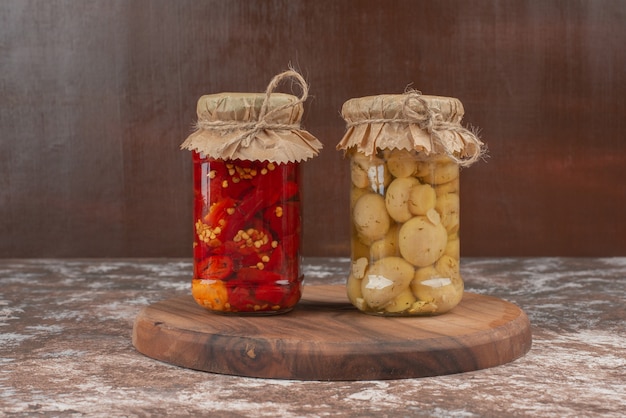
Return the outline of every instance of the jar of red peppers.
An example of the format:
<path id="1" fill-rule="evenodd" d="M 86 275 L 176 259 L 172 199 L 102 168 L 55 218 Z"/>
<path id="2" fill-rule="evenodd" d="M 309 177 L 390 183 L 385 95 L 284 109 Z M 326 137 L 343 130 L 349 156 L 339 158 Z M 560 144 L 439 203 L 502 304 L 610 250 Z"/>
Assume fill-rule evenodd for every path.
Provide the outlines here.
<path id="1" fill-rule="evenodd" d="M 460 123 L 464 112 L 461 102 L 453 98 L 422 95 L 415 90 L 402 95 L 383 95 L 351 99 L 344 104 L 342 112 L 348 128 L 337 148 L 345 151 L 350 160 L 351 176 L 351 251 L 352 265 L 347 282 L 347 292 L 351 303 L 364 313 L 387 316 L 435 315 L 449 311 L 462 300 L 464 285 L 459 269 L 460 256 L 459 223 L 459 167 L 470 165 L 483 155 L 483 144 L 474 133 L 462 127 Z"/>
<path id="2" fill-rule="evenodd" d="M 196 131 L 190 135 L 180 148 L 192 150 L 194 199 L 193 220 L 194 225 L 192 294 L 197 303 L 212 312 L 240 314 L 276 314 L 290 311 L 301 297 L 303 280 L 300 268 L 300 255 L 301 211 L 299 166 L 301 162 L 317 155 L 323 145 L 314 137 L 299 127 L 308 90 L 306 83 L 296 71 L 288 71 L 275 77 L 264 93 L 225 93 L 201 96 L 197 106 L 198 121 Z M 273 92 L 279 82 L 286 78 L 293 78 L 301 85 L 302 97 Z"/>

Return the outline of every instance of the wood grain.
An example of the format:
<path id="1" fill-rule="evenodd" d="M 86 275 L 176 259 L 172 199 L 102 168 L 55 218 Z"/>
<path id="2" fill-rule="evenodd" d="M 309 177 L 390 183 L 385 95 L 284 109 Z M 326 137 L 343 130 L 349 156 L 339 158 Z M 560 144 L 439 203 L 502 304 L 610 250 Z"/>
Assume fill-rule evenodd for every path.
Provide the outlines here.
<path id="1" fill-rule="evenodd" d="M 421 377 L 466 372 L 501 365 L 523 356 L 531 347 L 530 323 L 524 312 L 515 305 L 493 297 L 466 293 L 462 302 L 452 311 L 441 316 L 410 318 L 369 316 L 358 311 L 347 302 L 344 286 L 306 286 L 302 301 L 292 312 L 283 315 L 258 317 L 246 316 L 223 316 L 207 312 L 189 297 L 179 297 L 156 303 L 144 308 L 136 318 L 133 331 L 133 343 L 138 351 L 150 357 L 183 367 L 217 373 L 254 377 L 311 380 L 358 380 Z"/>

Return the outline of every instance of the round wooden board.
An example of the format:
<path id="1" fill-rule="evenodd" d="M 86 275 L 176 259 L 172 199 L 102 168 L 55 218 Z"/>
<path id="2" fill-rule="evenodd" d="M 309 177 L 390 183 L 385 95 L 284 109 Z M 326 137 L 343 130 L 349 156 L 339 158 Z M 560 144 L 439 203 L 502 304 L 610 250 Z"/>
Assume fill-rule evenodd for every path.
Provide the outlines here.
<path id="1" fill-rule="evenodd" d="M 361 313 L 348 302 L 344 286 L 306 286 L 303 298 L 293 311 L 286 314 L 271 316 L 227 316 L 210 313 L 195 303 L 191 296 L 175 298 L 155 303 L 142 309 L 135 321 L 133 331 L 133 344 L 138 351 L 152 358 L 183 367 L 217 373 L 253 377 L 308 380 L 373 380 L 423 377 L 472 371 L 504 364 L 523 356 L 530 349 L 532 340 L 529 321 L 525 313 L 514 304 L 489 296 L 465 293 L 462 302 L 450 312 L 436 317 L 379 317 Z"/>

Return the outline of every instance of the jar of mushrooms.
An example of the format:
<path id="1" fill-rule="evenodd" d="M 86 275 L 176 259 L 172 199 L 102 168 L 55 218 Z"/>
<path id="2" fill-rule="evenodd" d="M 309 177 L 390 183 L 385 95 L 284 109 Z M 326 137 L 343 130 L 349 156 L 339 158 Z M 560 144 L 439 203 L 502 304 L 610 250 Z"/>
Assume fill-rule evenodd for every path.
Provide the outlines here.
<path id="1" fill-rule="evenodd" d="M 464 111 L 461 102 L 455 98 L 427 96 L 415 91 L 399 95 L 382 95 L 351 99 L 343 104 L 342 113 L 347 125 L 347 131 L 337 148 L 345 151 L 350 162 L 351 254 L 352 265 L 347 282 L 347 294 L 352 304 L 364 313 L 387 316 L 413 316 L 442 314 L 454 308 L 462 300 L 464 285 L 459 271 L 460 251 L 460 224 L 459 177 L 460 167 L 471 165 L 483 155 L 483 144 L 475 134 L 460 124 Z"/>

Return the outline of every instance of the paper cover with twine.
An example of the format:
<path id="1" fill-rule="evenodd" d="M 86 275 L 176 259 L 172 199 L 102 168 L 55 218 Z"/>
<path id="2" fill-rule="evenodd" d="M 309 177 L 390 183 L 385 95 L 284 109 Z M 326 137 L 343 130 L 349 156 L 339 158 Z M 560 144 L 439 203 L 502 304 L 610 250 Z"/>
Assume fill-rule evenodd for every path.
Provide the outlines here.
<path id="1" fill-rule="evenodd" d="M 400 95 L 381 95 L 350 99 L 342 106 L 342 114 L 348 129 L 336 149 L 347 151 L 352 148 L 369 156 L 375 155 L 378 149 L 396 149 L 415 150 L 427 154 L 441 154 L 446 155 L 462 166 L 468 166 L 481 158 L 484 152 L 484 143 L 472 132 L 460 125 L 464 111 L 462 103 L 456 98 L 423 95 L 417 91 L 410 91 Z"/>
<path id="2" fill-rule="evenodd" d="M 198 120 L 195 131 L 181 144 L 181 149 L 196 151 L 208 157 L 226 160 L 237 159 L 255 161 L 266 161 L 276 163 L 300 162 L 316 156 L 322 148 L 321 142 L 308 132 L 300 128 L 300 123 L 303 112 L 303 103 L 308 95 L 308 86 L 299 73 L 292 70 L 280 74 L 273 78 L 265 93 L 223 93 L 201 96 L 197 105 Z M 273 92 L 277 85 L 286 78 L 294 78 L 302 87 L 302 97 L 286 94 Z"/>

